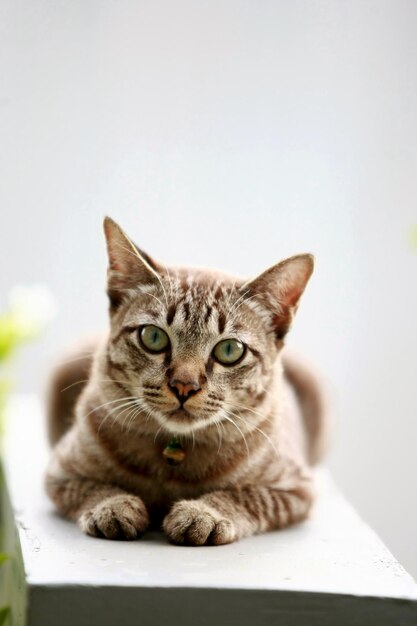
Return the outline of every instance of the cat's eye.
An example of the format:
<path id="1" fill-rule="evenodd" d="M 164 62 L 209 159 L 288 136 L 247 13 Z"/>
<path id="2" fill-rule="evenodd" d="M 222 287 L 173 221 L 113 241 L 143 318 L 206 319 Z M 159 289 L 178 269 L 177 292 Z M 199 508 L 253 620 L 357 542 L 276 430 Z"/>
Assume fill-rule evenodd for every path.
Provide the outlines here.
<path id="1" fill-rule="evenodd" d="M 224 365 L 231 365 L 235 364 L 240 361 L 243 356 L 245 352 L 245 347 L 243 343 L 236 339 L 226 339 L 219 342 L 215 347 L 213 351 L 213 355 L 218 362 Z"/>
<path id="2" fill-rule="evenodd" d="M 168 348 L 170 343 L 169 338 L 166 332 L 160 328 L 156 326 L 152 325 L 144 325 L 139 330 L 139 335 L 140 341 L 144 348 L 151 352 L 156 353 L 163 352 Z"/>

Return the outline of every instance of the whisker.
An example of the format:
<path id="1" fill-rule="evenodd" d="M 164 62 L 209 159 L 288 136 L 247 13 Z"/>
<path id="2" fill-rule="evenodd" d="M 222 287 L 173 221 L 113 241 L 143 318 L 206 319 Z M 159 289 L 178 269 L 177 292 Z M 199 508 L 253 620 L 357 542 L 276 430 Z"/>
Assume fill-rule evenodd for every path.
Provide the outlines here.
<path id="1" fill-rule="evenodd" d="M 111 415 L 115 415 L 116 413 L 117 417 L 119 417 L 128 410 L 131 406 L 135 405 L 135 400 L 132 399 L 119 406 L 114 407 L 108 411 Z M 123 408 L 126 407 L 128 408 Z"/>
<path id="2" fill-rule="evenodd" d="M 74 363 L 78 361 L 87 359 L 88 357 L 92 358 L 95 353 L 95 351 L 91 351 L 91 352 L 82 353 L 78 353 L 78 356 L 70 357 L 72 358 L 63 359 L 56 362 L 55 363 L 55 367 L 57 367 L 65 365 Z"/>
<path id="3" fill-rule="evenodd" d="M 252 424 L 253 425 L 251 425 L 253 429 L 259 432 L 265 437 L 272 447 L 277 455 L 279 455 L 279 453 L 274 443 L 270 437 L 263 430 L 257 426 Z M 233 416 L 241 420 L 241 421 L 245 421 L 242 417 L 242 416 L 229 411 Z M 265 418 L 266 420 L 269 418 Z"/>
<path id="4" fill-rule="evenodd" d="M 153 298 L 159 303 L 162 308 L 164 308 L 164 305 L 162 301 L 158 297 L 153 294 L 149 293 L 147 293 L 145 294 Z"/>
<path id="5" fill-rule="evenodd" d="M 99 435 L 101 429 L 107 421 L 111 418 L 115 424 L 117 418 L 114 416 L 116 411 L 126 406 L 130 407 L 135 402 L 132 400 L 129 401 L 119 407 L 114 407 L 113 409 L 106 411 L 106 414 L 104 418 L 100 423 L 97 433 L 98 432 Z"/>
<path id="6" fill-rule="evenodd" d="M 248 411 L 264 420 L 269 418 L 268 417 L 265 412 L 256 411 L 256 410 L 248 406 L 239 404 L 240 403 L 233 402 L 233 407 L 236 408 L 243 410 L 241 412 Z"/>
<path id="7" fill-rule="evenodd" d="M 127 404 L 127 408 L 125 408 L 119 412 L 118 411 L 123 408 L 123 404 L 122 407 L 116 407 L 113 412 L 116 412 L 118 418 L 122 416 L 126 411 L 128 412 L 126 417 L 125 417 L 123 421 L 122 426 L 123 427 L 125 423 L 128 419 L 131 413 L 130 411 L 132 410 L 136 410 L 137 406 L 137 405 L 136 401 L 131 401 Z M 133 406 L 133 409 L 130 408 Z"/>
<path id="8" fill-rule="evenodd" d="M 236 290 L 236 283 L 235 281 L 230 289 L 230 291 L 229 296 L 226 305 L 226 310 L 229 310 L 231 304 L 232 298 L 233 297 Z"/>
<path id="9" fill-rule="evenodd" d="M 248 444 L 245 436 L 241 429 L 239 428 L 232 418 L 227 415 L 226 411 L 223 411 L 222 415 L 224 419 L 228 421 L 233 424 L 233 426 L 237 429 L 244 441 L 246 447 L 248 458 L 250 455 L 250 453 Z"/>
<path id="10" fill-rule="evenodd" d="M 75 382 L 61 389 L 60 388 L 60 393 L 62 393 L 70 389 L 75 386 L 83 383 L 87 383 L 90 379 L 84 379 Z"/>
<path id="11" fill-rule="evenodd" d="M 229 314 L 233 314 L 236 307 L 238 303 L 244 299 L 249 292 L 250 294 L 250 290 L 247 290 L 234 302 L 232 307 L 230 311 L 229 310 Z"/>
<path id="12" fill-rule="evenodd" d="M 239 304 L 240 305 L 234 307 L 233 312 L 232 310 L 233 315 L 235 315 L 240 307 L 248 302 L 257 298 L 257 294 L 254 295 L 246 298 Z"/>
<path id="13" fill-rule="evenodd" d="M 220 453 L 222 442 L 222 432 L 220 428 L 220 424 L 218 420 L 215 420 L 214 423 L 216 426 L 216 430 L 217 428 L 219 442 L 217 450 L 217 455 L 221 454 Z"/>
<path id="14" fill-rule="evenodd" d="M 126 251 L 136 258 L 139 258 L 141 262 L 145 264 L 148 269 L 149 269 L 159 282 L 165 298 L 167 308 L 169 307 L 167 295 L 161 278 L 158 273 L 158 272 L 153 269 L 139 253 L 133 243 L 128 238 L 128 242 L 131 244 L 132 248 L 131 250 L 120 244 L 117 244 L 118 246 Z"/>
<path id="15" fill-rule="evenodd" d="M 82 383 L 86 383 L 90 381 L 90 377 L 86 379 L 80 380 L 73 383 L 67 386 L 60 390 L 60 393 L 64 392 L 73 387 L 77 385 Z M 104 379 L 99 379 L 101 383 L 102 382 L 108 382 L 118 383 L 122 382 L 114 379 L 106 379 L 102 378 Z"/>
<path id="16" fill-rule="evenodd" d="M 148 422 L 151 416 L 157 418 L 162 414 L 158 412 L 158 410 L 154 408 L 149 406 L 149 404 L 145 401 L 143 397 L 137 397 L 136 399 L 136 403 L 145 413 L 147 417 L 146 422 Z M 158 430 L 155 436 L 155 438 L 154 443 L 156 440 L 156 438 L 160 430 L 163 426 L 163 424 Z"/>
<path id="17" fill-rule="evenodd" d="M 154 439 L 154 444 L 156 444 L 156 440 L 159 434 L 163 427 L 163 425 L 160 425 L 160 426 L 156 432 Z"/>
<path id="18" fill-rule="evenodd" d="M 145 404 L 143 400 L 138 398 L 137 403 L 136 401 L 137 406 L 137 410 L 133 415 L 130 421 L 128 426 L 128 430 L 129 430 L 136 418 L 141 412 L 145 412 L 146 419 L 145 423 L 149 423 L 148 422 L 152 416 L 152 409 Z"/>
<path id="19" fill-rule="evenodd" d="M 169 285 L 170 289 L 170 295 L 172 299 L 174 296 L 174 287 L 172 278 L 168 267 L 164 265 L 164 269 L 167 274 L 168 278 Z"/>
<path id="20" fill-rule="evenodd" d="M 132 409 L 129 413 L 127 417 L 124 421 L 123 425 L 126 429 L 128 433 L 129 432 L 132 425 L 140 413 L 143 412 L 143 409 L 135 403 L 135 408 Z M 127 426 L 125 426 L 126 424 L 127 422 Z"/>
<path id="21" fill-rule="evenodd" d="M 119 402 L 124 402 L 127 400 L 131 400 L 136 399 L 136 396 L 127 396 L 125 397 L 109 401 L 102 404 L 98 406 L 93 408 L 90 412 L 85 415 L 84 418 L 86 418 L 92 413 L 110 404 L 113 404 Z"/>
<path id="22" fill-rule="evenodd" d="M 128 238 L 127 240 L 131 246 L 131 249 L 127 248 L 127 247 L 120 244 L 116 245 L 130 254 L 134 257 L 139 259 L 149 270 L 155 277 L 159 282 L 165 298 L 167 309 L 169 305 L 168 300 L 164 286 L 162 280 L 157 271 L 154 270 L 139 253 L 133 243 Z"/>
<path id="23" fill-rule="evenodd" d="M 138 286 L 139 287 L 122 288 L 118 288 L 118 291 L 121 291 L 126 292 L 133 296 L 138 295 L 149 296 L 153 298 L 158 301 L 162 308 L 166 308 L 163 302 L 155 295 L 149 292 L 147 288 Z"/>

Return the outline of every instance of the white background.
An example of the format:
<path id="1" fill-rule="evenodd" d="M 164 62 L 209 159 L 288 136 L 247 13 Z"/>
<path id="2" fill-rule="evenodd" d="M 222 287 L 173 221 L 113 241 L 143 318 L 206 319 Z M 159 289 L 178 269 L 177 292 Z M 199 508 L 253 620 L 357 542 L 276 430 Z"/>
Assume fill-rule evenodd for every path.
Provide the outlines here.
<path id="1" fill-rule="evenodd" d="M 17 388 L 42 392 L 51 362 L 76 338 L 106 325 L 105 256 L 101 222 L 105 212 L 118 220 L 140 246 L 165 263 L 214 266 L 250 276 L 293 252 L 312 251 L 317 256 L 317 268 L 288 341 L 317 363 L 335 388 L 336 429 L 329 462 L 342 488 L 405 566 L 417 576 L 417 490 L 417 383 L 417 253 L 410 244 L 410 231 L 417 222 L 417 3 L 413 0 L 310 0 L 110 1 L 4 0 L 0 5 L 0 212 L 0 304 L 5 307 L 8 288 L 17 283 L 46 282 L 58 300 L 61 312 L 42 340 L 22 353 L 18 363 Z"/>

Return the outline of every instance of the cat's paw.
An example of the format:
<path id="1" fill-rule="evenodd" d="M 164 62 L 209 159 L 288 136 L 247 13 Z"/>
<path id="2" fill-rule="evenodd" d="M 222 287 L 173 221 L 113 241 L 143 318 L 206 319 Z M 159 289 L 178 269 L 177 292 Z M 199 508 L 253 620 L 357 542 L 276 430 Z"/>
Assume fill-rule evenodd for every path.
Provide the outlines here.
<path id="1" fill-rule="evenodd" d="M 82 514 L 78 520 L 78 524 L 82 531 L 91 536 L 110 539 L 133 540 L 142 534 L 149 525 L 149 516 L 144 503 L 139 497 L 131 495 L 115 495 L 106 498 Z"/>
<path id="2" fill-rule="evenodd" d="M 163 527 L 165 532 L 170 540 L 176 544 L 182 544 L 191 546 L 214 545 L 218 545 L 230 543 L 237 539 L 237 534 L 234 522 L 221 514 L 215 509 L 202 501 L 196 500 L 184 500 L 176 503 L 164 520 Z"/>

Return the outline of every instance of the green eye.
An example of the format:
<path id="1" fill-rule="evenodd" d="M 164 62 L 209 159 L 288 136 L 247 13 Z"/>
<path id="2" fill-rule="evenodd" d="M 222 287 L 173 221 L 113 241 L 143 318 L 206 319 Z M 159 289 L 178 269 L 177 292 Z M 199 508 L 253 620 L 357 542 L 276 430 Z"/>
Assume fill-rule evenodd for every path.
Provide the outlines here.
<path id="1" fill-rule="evenodd" d="M 213 354 L 216 360 L 222 364 L 227 365 L 231 365 L 236 363 L 243 357 L 245 350 L 245 346 L 239 341 L 235 339 L 227 339 L 218 343 L 213 350 Z"/>
<path id="2" fill-rule="evenodd" d="M 152 352 L 157 353 L 161 352 L 167 349 L 169 345 L 169 339 L 167 334 L 160 328 L 156 326 L 152 325 L 145 325 L 139 329 L 139 334 L 140 340 L 143 346 L 148 350 Z"/>

